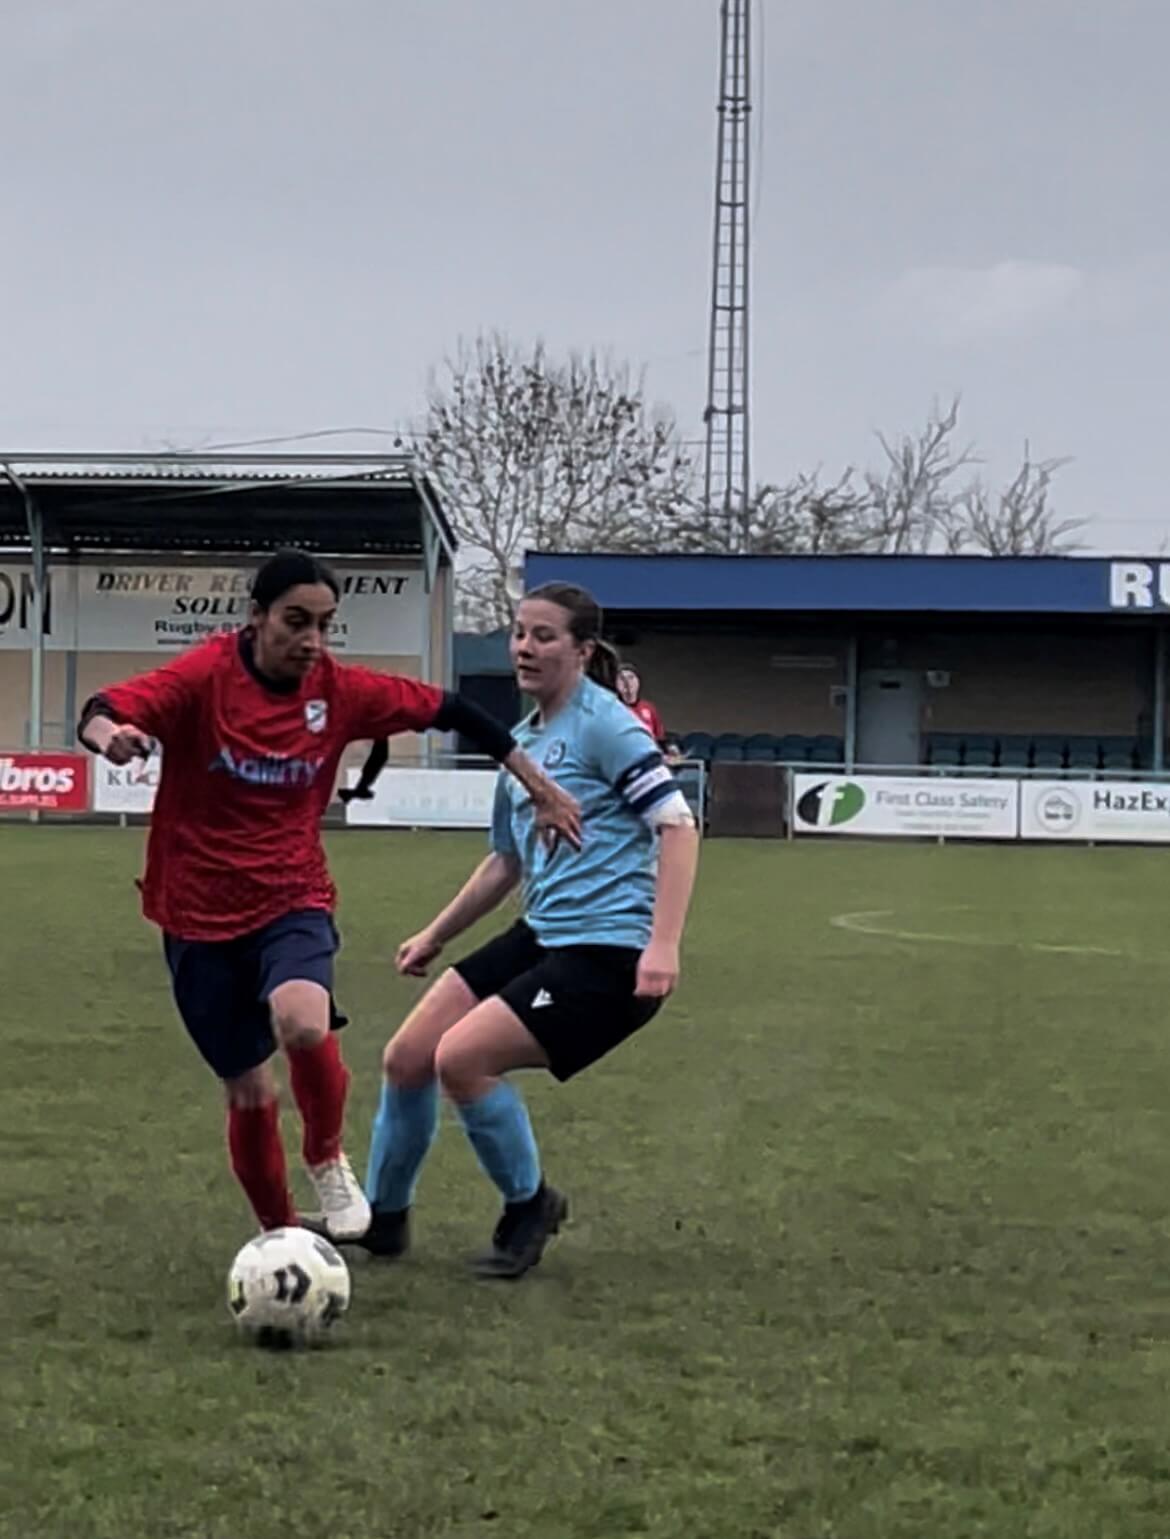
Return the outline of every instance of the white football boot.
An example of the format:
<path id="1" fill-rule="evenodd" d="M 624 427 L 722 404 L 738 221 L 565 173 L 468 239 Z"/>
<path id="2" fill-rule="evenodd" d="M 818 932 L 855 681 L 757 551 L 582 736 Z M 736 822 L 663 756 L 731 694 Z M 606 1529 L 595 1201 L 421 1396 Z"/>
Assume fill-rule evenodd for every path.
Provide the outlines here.
<path id="1" fill-rule="evenodd" d="M 321 1204 L 321 1219 L 330 1237 L 336 1241 L 354 1241 L 364 1235 L 371 1224 L 371 1208 L 345 1154 L 341 1153 L 337 1160 L 306 1168 Z"/>

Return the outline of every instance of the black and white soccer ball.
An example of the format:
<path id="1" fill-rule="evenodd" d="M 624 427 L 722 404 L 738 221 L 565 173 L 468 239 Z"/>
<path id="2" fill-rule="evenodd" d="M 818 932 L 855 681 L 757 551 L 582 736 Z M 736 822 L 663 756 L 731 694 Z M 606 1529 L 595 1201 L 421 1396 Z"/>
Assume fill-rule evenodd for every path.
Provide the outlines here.
<path id="1" fill-rule="evenodd" d="M 348 1310 L 351 1296 L 351 1279 L 345 1260 L 328 1240 L 302 1227 L 287 1227 L 262 1233 L 243 1246 L 233 1261 L 228 1276 L 228 1307 L 240 1332 L 259 1345 L 276 1349 L 313 1345 L 329 1335 Z"/>

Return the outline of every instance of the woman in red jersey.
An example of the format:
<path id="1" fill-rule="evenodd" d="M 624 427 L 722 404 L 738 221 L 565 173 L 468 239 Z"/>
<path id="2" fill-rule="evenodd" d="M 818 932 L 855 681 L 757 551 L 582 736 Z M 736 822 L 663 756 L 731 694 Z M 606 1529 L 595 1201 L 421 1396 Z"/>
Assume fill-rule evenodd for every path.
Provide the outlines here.
<path id="1" fill-rule="evenodd" d="M 160 927 L 179 1012 L 200 1053 L 225 1086 L 230 1161 L 263 1230 L 297 1223 L 279 1128 L 276 1087 L 269 1061 L 278 1045 L 287 1056 L 291 1089 L 303 1122 L 303 1153 L 328 1232 L 337 1240 L 364 1234 L 370 1220 L 369 1206 L 341 1146 L 348 1077 L 333 1030 L 345 1023 L 333 1003 L 333 962 L 340 943 L 333 919 L 336 897 L 320 837 L 320 820 L 330 800 L 341 756 L 349 743 L 428 729 L 463 732 L 506 767 L 529 792 L 546 835 L 580 845 L 580 817 L 576 804 L 521 752 L 506 729 L 462 697 L 416 681 L 336 661 L 326 643 L 339 601 L 338 581 L 319 559 L 300 551 L 282 551 L 262 565 L 253 584 L 250 625 L 212 638 L 151 672 L 102 690 L 85 705 L 78 731 L 84 745 L 119 765 L 162 745 L 162 765 L 141 885 L 144 915 Z"/>
<path id="2" fill-rule="evenodd" d="M 617 692 L 619 697 L 641 722 L 659 747 L 663 748 L 666 743 L 666 731 L 659 712 L 653 704 L 641 697 L 641 679 L 636 669 L 626 663 L 620 669 L 617 676 Z"/>

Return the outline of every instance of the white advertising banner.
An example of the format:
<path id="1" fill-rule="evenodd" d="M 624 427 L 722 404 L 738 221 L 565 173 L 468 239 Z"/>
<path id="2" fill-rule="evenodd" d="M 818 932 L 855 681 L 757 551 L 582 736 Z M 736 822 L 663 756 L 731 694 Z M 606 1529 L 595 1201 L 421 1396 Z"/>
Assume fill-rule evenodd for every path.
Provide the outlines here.
<path id="1" fill-rule="evenodd" d="M 246 624 L 253 568 L 105 564 L 78 568 L 77 623 L 78 648 L 82 651 L 144 651 L 187 647 L 220 630 Z M 419 651 L 423 610 L 422 576 L 418 571 L 382 568 L 349 569 L 340 565 L 335 569 L 343 591 L 331 645 L 338 652 L 371 656 L 414 655 Z"/>
<path id="2" fill-rule="evenodd" d="M 144 652 L 181 650 L 219 631 L 246 623 L 253 566 L 209 567 L 201 565 L 92 562 L 49 569 L 45 637 L 49 650 Z M 335 569 L 343 591 L 331 644 L 338 653 L 374 657 L 418 655 L 425 604 L 421 571 L 412 568 L 337 565 Z M 0 559 L 0 650 L 25 650 L 33 641 L 33 598 L 31 569 L 27 563 Z"/>
<path id="3" fill-rule="evenodd" d="M 355 826 L 479 829 L 489 829 L 498 774 L 497 770 L 457 769 L 401 769 L 387 768 L 375 784 L 373 800 L 353 801 L 346 806 L 346 822 Z M 347 778 L 350 786 L 357 782 L 358 771 L 350 771 Z"/>
<path id="4" fill-rule="evenodd" d="M 152 812 L 161 768 L 161 757 L 156 753 L 147 760 L 136 760 L 125 766 L 115 766 L 103 758 L 95 757 L 93 763 L 93 809 L 105 813 L 147 815 Z"/>
<path id="5" fill-rule="evenodd" d="M 5 562 L 0 564 L 0 649 L 24 649 L 29 646 L 33 628 L 33 600 L 31 572 L 28 566 Z"/>
<path id="6" fill-rule="evenodd" d="M 989 778 L 834 776 L 798 773 L 794 777 L 794 832 L 869 836 L 1016 839 L 1018 831 L 1019 782 Z"/>
<path id="7" fill-rule="evenodd" d="M 1021 795 L 1021 838 L 1049 840 L 1149 843 L 1170 843 L 1170 785 L 1145 782 L 1036 781 L 1023 783 Z"/>
<path id="8" fill-rule="evenodd" d="M 0 556 L 0 650 L 25 651 L 34 645 L 34 607 L 32 569 L 29 563 Z M 75 568 L 63 567 L 48 572 L 43 626 L 46 649 L 59 651 L 72 649 L 75 643 L 76 619 L 76 593 Z"/>

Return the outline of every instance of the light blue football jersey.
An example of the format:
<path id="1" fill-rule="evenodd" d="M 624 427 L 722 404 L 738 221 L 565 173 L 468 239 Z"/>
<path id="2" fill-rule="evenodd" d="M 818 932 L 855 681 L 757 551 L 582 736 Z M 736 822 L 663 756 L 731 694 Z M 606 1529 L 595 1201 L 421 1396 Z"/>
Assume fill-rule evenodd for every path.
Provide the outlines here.
<path id="1" fill-rule="evenodd" d="M 546 773 L 578 800 L 583 816 L 583 848 L 578 852 L 562 841 L 550 854 L 536 828 L 532 802 L 524 788 L 506 772 L 501 773 L 494 802 L 491 844 L 493 851 L 518 858 L 522 868 L 522 898 L 525 917 L 541 944 L 551 948 L 588 944 L 644 948 L 651 934 L 657 872 L 657 836 L 644 817 L 649 809 L 679 789 L 656 744 L 636 716 L 611 692 L 587 678 L 550 722 L 539 725 L 536 712 L 513 731 L 516 741 Z"/>

